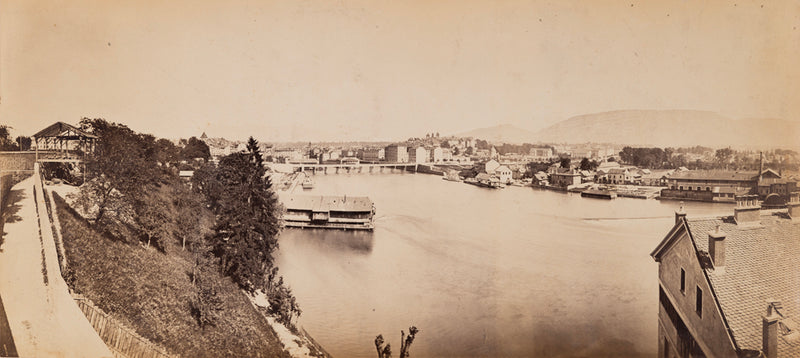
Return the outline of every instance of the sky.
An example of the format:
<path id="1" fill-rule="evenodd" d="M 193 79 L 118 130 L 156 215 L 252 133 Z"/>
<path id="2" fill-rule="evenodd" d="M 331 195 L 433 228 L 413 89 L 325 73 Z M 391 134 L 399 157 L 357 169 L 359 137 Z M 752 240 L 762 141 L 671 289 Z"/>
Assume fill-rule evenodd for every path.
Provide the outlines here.
<path id="1" fill-rule="evenodd" d="M 12 126 L 16 135 L 30 135 L 56 121 L 75 123 L 82 117 L 105 118 L 160 137 L 175 138 L 201 135 L 241 140 L 251 135 L 263 140 L 400 140 L 436 131 L 447 134 L 508 123 L 532 131 L 576 115 L 623 109 L 689 109 L 713 111 L 732 118 L 765 118 L 800 119 L 800 3 L 793 1 L 606 1 L 340 0 L 336 1 L 202 0 L 198 1 L 6 0 L 0 2 L 0 123 Z"/>

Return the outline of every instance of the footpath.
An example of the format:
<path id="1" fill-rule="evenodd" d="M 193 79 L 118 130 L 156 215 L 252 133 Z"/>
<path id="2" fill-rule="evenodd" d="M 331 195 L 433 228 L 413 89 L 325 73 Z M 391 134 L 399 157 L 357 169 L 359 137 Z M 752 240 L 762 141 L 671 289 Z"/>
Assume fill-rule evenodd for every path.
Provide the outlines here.
<path id="1" fill-rule="evenodd" d="M 13 218 L 5 223 L 3 240 L 0 249 L 0 294 L 17 353 L 21 357 L 112 357 L 112 353 L 101 340 L 71 296 L 67 287 L 60 274 L 55 244 L 46 210 L 43 206 L 37 207 L 36 201 L 43 203 L 43 195 L 40 184 L 35 191 L 36 179 L 35 175 L 17 184 L 12 188 L 9 202 L 14 208 Z M 40 232 L 39 219 L 43 221 Z"/>

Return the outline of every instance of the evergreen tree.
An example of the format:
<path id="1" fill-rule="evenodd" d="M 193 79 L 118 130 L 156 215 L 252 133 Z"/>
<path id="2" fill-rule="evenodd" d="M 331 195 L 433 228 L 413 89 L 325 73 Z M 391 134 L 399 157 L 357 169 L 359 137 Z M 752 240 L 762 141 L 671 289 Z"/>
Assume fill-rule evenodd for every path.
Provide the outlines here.
<path id="1" fill-rule="evenodd" d="M 278 248 L 277 235 L 279 228 L 279 206 L 269 180 L 265 178 L 265 170 L 262 164 L 263 160 L 256 141 L 251 137 L 248 143 L 248 152 L 231 154 L 221 160 L 216 176 L 221 188 L 221 194 L 218 199 L 215 249 L 221 260 L 221 270 L 228 275 L 241 287 L 249 292 L 267 287 L 267 274 L 273 267 L 272 253 Z"/>

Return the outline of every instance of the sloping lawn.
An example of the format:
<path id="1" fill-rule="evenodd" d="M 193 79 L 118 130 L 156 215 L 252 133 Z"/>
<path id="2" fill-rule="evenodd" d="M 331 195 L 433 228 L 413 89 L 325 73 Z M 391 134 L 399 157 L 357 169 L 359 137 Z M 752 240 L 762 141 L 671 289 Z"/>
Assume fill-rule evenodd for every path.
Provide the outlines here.
<path id="1" fill-rule="evenodd" d="M 187 357 L 288 357 L 275 333 L 236 285 L 213 270 L 206 278 L 215 282 L 220 289 L 223 307 L 215 326 L 211 326 L 201 329 L 191 313 L 190 303 L 194 292 L 190 276 L 193 260 L 189 253 L 174 247 L 166 254 L 154 249 L 112 240 L 97 233 L 65 203 L 61 197 L 55 195 L 67 259 L 74 276 L 73 289 L 89 298 L 99 307 L 144 337 L 165 348 L 171 353 Z"/>

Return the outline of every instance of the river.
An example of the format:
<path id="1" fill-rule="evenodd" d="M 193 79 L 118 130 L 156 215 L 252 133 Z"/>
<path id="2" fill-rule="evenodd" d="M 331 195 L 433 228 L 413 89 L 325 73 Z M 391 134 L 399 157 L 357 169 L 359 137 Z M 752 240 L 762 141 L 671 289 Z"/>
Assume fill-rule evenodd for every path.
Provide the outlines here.
<path id="1" fill-rule="evenodd" d="M 447 181 L 432 174 L 338 174 L 314 176 L 315 188 L 305 193 L 337 195 L 368 195 L 378 208 L 373 233 L 317 230 L 285 229 L 280 236 L 277 263 L 303 309 L 299 324 L 336 358 L 376 356 L 373 340 L 379 333 L 392 345 L 393 355 L 399 355 L 400 331 L 414 325 L 420 329 L 411 349 L 412 357 L 542 357 L 655 356 L 657 352 L 657 323 L 658 297 L 657 264 L 648 256 L 673 225 L 678 202 L 621 198 L 610 200 L 582 198 L 578 195 L 521 187 L 493 190 Z M 685 207 L 690 217 L 732 213 L 732 205 L 688 202 Z"/>

